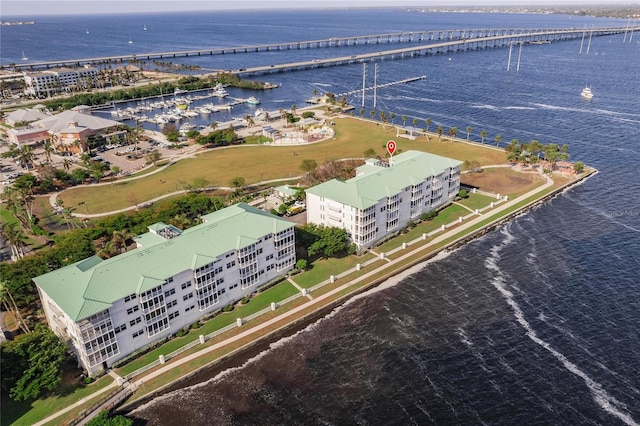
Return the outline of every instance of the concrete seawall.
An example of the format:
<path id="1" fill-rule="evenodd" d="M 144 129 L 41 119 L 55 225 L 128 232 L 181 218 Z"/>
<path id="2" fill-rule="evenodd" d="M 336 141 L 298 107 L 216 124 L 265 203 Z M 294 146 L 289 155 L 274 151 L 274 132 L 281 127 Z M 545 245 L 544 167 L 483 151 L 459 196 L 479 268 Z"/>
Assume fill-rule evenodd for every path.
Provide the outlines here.
<path id="1" fill-rule="evenodd" d="M 567 189 L 580 183 L 598 172 L 594 169 L 585 173 L 581 176 L 547 193 L 503 216 L 433 251 L 409 260 L 402 264 L 363 284 L 358 288 L 292 321 L 238 349 L 197 369 L 190 373 L 134 401 L 125 404 L 118 410 L 121 414 L 126 414 L 157 397 L 166 393 L 203 382 L 214 377 L 226 369 L 242 366 L 245 362 L 262 352 L 268 349 L 271 344 L 294 334 L 327 315 L 353 297 L 378 286 L 403 271 L 432 259 L 441 252 L 454 250 L 473 240 L 478 238 L 519 216 L 528 212 L 560 194 Z"/>

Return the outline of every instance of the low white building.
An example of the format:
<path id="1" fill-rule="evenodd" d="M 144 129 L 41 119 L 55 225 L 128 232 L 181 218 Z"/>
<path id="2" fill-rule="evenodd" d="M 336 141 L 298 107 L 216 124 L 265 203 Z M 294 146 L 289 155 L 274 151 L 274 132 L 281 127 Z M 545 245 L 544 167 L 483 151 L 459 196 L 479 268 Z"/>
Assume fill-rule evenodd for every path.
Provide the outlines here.
<path id="1" fill-rule="evenodd" d="M 294 224 L 263 211 L 241 203 L 204 216 L 202 224 L 183 231 L 160 222 L 149 227 L 149 232 L 135 238 L 138 248 L 106 260 L 95 256 L 34 278 L 50 328 L 74 349 L 80 365 L 93 375 L 111 366 L 117 361 L 158 340 L 163 339 L 196 322 L 203 316 L 236 301 L 253 292 L 260 286 L 291 270 L 295 263 L 295 247 Z"/>
<path id="2" fill-rule="evenodd" d="M 353 243 L 361 250 L 373 246 L 375 242 L 394 232 L 402 229 L 411 220 L 418 219 L 423 213 L 427 213 L 452 201 L 460 190 L 460 161 L 432 154 L 411 150 L 393 157 L 392 165 L 373 159 L 357 169 L 356 177 L 346 181 L 332 180 L 306 190 L 307 208 L 307 222 L 326 226 L 343 228 L 347 231 Z"/>

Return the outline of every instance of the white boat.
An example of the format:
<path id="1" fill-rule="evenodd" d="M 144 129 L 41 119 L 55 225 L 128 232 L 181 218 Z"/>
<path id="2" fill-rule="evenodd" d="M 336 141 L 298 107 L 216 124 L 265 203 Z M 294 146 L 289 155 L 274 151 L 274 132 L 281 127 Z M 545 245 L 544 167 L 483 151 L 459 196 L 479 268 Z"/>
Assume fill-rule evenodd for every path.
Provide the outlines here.
<path id="1" fill-rule="evenodd" d="M 146 23 L 143 28 L 144 31 L 147 31 Z"/>
<path id="2" fill-rule="evenodd" d="M 128 44 L 132 44 L 133 43 L 132 38 L 129 38 Z"/>
<path id="3" fill-rule="evenodd" d="M 188 131 L 194 129 L 195 129 L 195 125 L 194 125 L 190 123 L 186 122 L 181 125 L 179 130 L 182 131 Z"/>
<path id="4" fill-rule="evenodd" d="M 24 51 L 22 51 L 22 58 L 20 58 L 24 61 L 28 60 L 28 57 L 26 57 Z"/>
<path id="5" fill-rule="evenodd" d="M 266 111 L 264 109 L 260 108 L 259 108 L 255 111 L 254 116 L 256 118 L 260 118 L 260 117 L 265 115 Z"/>
<path id="6" fill-rule="evenodd" d="M 224 88 L 223 86 L 218 84 L 215 88 L 214 86 L 213 96 L 221 97 L 222 98 L 227 96 L 229 94 L 228 93 Z"/>
<path id="7" fill-rule="evenodd" d="M 260 100 L 253 96 L 250 96 L 246 101 L 247 104 L 252 105 L 256 105 L 260 104 Z"/>
<path id="8" fill-rule="evenodd" d="M 592 99 L 594 95 L 590 88 L 589 87 L 585 87 L 582 91 L 581 93 L 581 97 L 585 99 L 590 100 Z"/>
<path id="9" fill-rule="evenodd" d="M 174 90 L 174 95 L 177 95 L 187 93 L 187 91 L 176 87 Z"/>

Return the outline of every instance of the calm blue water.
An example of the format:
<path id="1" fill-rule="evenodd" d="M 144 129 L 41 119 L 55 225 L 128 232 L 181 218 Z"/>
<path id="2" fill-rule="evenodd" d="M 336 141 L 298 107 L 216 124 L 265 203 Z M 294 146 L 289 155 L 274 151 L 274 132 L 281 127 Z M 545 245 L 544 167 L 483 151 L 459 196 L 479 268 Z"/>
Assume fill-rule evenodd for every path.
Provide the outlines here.
<path id="1" fill-rule="evenodd" d="M 199 386 L 172 392 L 133 413 L 150 424 L 315 424 L 420 424 L 516 424 L 609 425 L 640 424 L 640 202 L 634 191 L 638 186 L 640 115 L 640 34 L 625 44 L 622 36 L 593 38 L 589 54 L 578 55 L 580 40 L 524 47 L 519 73 L 506 72 L 507 48 L 382 62 L 378 65 L 378 83 L 426 74 L 427 80 L 378 90 L 378 109 L 448 127 L 471 128 L 473 140 L 485 129 L 490 142 L 499 133 L 504 141 L 536 139 L 543 143 L 569 144 L 571 157 L 597 167 L 600 173 L 532 211 L 384 289 L 350 303 L 322 321 L 273 348 L 245 366 Z M 373 10 L 194 14 L 42 18 L 32 27 L 1 27 L 2 63 L 19 61 L 23 51 L 33 60 L 250 44 L 386 32 L 446 28 L 506 27 L 504 16 L 494 14 L 430 13 Z M 314 90 L 337 92 L 361 88 L 361 64 L 267 76 L 282 87 L 260 94 L 265 109 L 302 105 Z M 229 68 L 344 55 L 378 47 L 350 47 L 197 58 L 202 68 Z M 508 27 L 570 27 L 626 25 L 626 21 L 550 15 L 507 15 Z M 586 84 L 597 94 L 591 102 L 583 102 L 578 94 Z M 367 97 L 365 109 L 370 110 L 373 100 Z"/>

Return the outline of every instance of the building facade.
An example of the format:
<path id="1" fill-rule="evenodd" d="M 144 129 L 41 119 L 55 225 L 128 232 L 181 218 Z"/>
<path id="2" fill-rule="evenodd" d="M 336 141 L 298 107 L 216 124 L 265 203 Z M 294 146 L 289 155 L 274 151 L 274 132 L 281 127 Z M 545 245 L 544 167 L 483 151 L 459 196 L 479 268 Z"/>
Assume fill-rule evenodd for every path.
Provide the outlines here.
<path id="1" fill-rule="evenodd" d="M 30 123 L 23 127 L 7 129 L 7 140 L 9 144 L 15 144 L 19 146 L 39 144 L 51 139 L 56 152 L 81 153 L 87 151 L 87 137 L 95 135 L 114 135 L 123 136 L 126 131 L 119 130 L 120 122 L 95 116 L 82 112 L 82 108 L 75 107 L 74 109 L 51 115 Z"/>
<path id="2" fill-rule="evenodd" d="M 98 75 L 98 70 L 94 68 L 81 68 L 77 69 L 61 68 L 60 69 L 50 70 L 40 72 L 24 74 L 25 87 L 25 94 L 37 97 L 49 97 L 57 93 L 73 91 L 75 89 L 80 89 L 84 90 L 95 86 Z"/>
<path id="3" fill-rule="evenodd" d="M 345 229 L 359 250 L 369 248 L 384 237 L 401 229 L 413 220 L 452 201 L 459 192 L 460 184 L 460 161 L 418 151 L 407 151 L 394 157 L 391 164 L 376 160 L 369 160 L 362 166 L 357 169 L 356 177 L 346 181 L 332 180 L 306 190 L 307 206 L 307 221 L 315 224 Z"/>
<path id="4" fill-rule="evenodd" d="M 263 211 L 241 203 L 204 216 L 202 224 L 182 231 L 170 225 L 159 223 L 149 226 L 149 232 L 134 238 L 138 248 L 106 260 L 95 256 L 35 278 L 47 320 L 52 330 L 72 347 L 81 366 L 92 375 L 110 367 L 117 361 L 158 340 L 174 334 L 205 316 L 256 291 L 258 287 L 290 271 L 295 263 L 295 247 L 294 224 Z"/>

